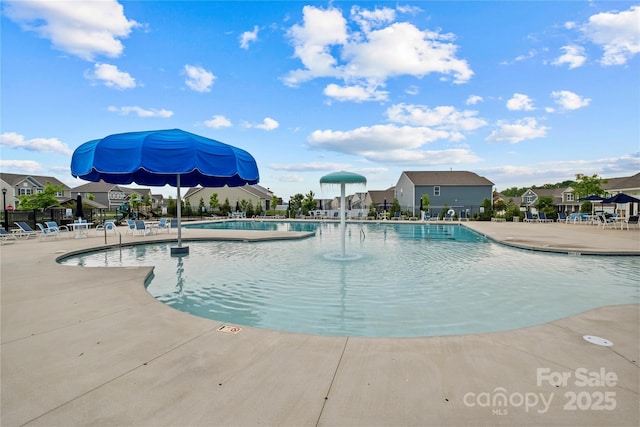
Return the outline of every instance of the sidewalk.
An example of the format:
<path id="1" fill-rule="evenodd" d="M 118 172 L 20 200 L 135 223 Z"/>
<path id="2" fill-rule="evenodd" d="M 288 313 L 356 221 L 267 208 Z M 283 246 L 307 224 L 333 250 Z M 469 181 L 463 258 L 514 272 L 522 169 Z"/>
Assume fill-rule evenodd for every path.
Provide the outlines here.
<path id="1" fill-rule="evenodd" d="M 145 291 L 143 283 L 152 267 L 102 268 L 80 268 L 61 266 L 54 261 L 62 254 L 104 245 L 104 236 L 93 233 L 86 239 L 65 238 L 40 242 L 32 239 L 1 247 L 1 426 L 257 426 L 461 426 L 566 425 L 637 426 L 640 422 L 640 312 L 638 304 L 602 308 L 540 326 L 489 334 L 401 339 L 310 336 L 246 327 L 236 334 L 217 331 L 222 323 L 181 313 L 155 300 Z M 561 224 L 522 224 L 470 222 L 463 224 L 496 240 L 532 247 L 573 252 L 640 253 L 640 231 L 599 230 L 595 227 Z M 286 238 L 282 233 L 268 235 L 257 232 L 183 229 L 183 240 L 196 237 L 225 239 Z M 138 237 L 122 236 L 125 243 L 177 238 L 164 233 L 156 236 Z M 602 337 L 614 343 L 611 347 L 597 346 L 582 339 L 585 334 Z M 108 245 L 118 243 L 118 238 L 109 234 Z"/>

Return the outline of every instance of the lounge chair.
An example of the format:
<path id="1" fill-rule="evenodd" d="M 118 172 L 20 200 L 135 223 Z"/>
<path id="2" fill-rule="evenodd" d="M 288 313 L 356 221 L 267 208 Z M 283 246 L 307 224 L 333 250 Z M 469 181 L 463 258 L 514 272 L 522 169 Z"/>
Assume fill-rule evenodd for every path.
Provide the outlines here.
<path id="1" fill-rule="evenodd" d="M 125 235 L 128 235 L 129 233 L 133 236 L 136 229 L 136 225 L 134 220 L 127 219 L 126 221 L 128 226 L 128 227 L 127 231 Z"/>
<path id="2" fill-rule="evenodd" d="M 557 217 L 556 222 L 563 222 L 567 223 L 568 221 L 568 220 L 567 216 L 565 212 L 559 212 Z"/>
<path id="3" fill-rule="evenodd" d="M 44 223 L 48 230 L 50 230 L 53 232 L 59 232 L 57 233 L 64 232 L 69 232 L 69 228 L 67 226 L 63 225 L 58 225 L 57 222 L 53 221 L 48 221 Z"/>
<path id="4" fill-rule="evenodd" d="M 95 229 L 97 234 L 98 232 L 113 231 L 113 235 L 117 234 L 116 223 L 115 225 L 115 220 L 105 220 L 104 224 L 98 225 Z"/>
<path id="5" fill-rule="evenodd" d="M 4 228 L 0 228 L 0 243 L 2 244 L 9 243 L 13 243 L 17 240 L 16 236 L 12 233 L 8 233 Z"/>
<path id="6" fill-rule="evenodd" d="M 24 237 L 28 239 L 28 238 L 37 236 L 37 232 L 30 227 L 26 222 L 22 221 L 18 221 L 13 223 L 16 224 L 20 230 L 17 234 L 18 234 L 18 237 Z"/>
<path id="7" fill-rule="evenodd" d="M 452 209 L 451 209 L 447 211 L 444 217 L 444 220 L 447 221 L 453 221 L 453 217 L 455 213 Z"/>
<path id="8" fill-rule="evenodd" d="M 36 223 L 36 226 L 39 228 L 41 232 L 39 236 L 40 240 L 45 240 L 50 237 L 60 238 L 60 233 L 58 229 L 56 228 L 51 229 L 47 228 L 40 223 Z"/>
<path id="9" fill-rule="evenodd" d="M 525 212 L 525 215 L 524 222 L 535 222 L 535 218 L 534 218 L 532 213 L 530 212 Z"/>
<path id="10" fill-rule="evenodd" d="M 171 226 L 168 218 L 164 217 L 162 219 L 161 217 L 157 226 L 157 230 L 159 231 L 166 230 L 167 233 L 171 232 L 170 231 Z"/>
<path id="11" fill-rule="evenodd" d="M 394 220 L 399 220 L 401 216 L 400 212 L 396 212 L 392 218 Z"/>
<path id="12" fill-rule="evenodd" d="M 539 212 L 538 215 L 538 222 L 553 222 L 553 220 L 549 218 L 547 218 L 545 213 L 543 212 Z"/>
<path id="13" fill-rule="evenodd" d="M 464 211 L 460 211 L 459 221 L 468 221 L 467 212 L 463 210 Z"/>

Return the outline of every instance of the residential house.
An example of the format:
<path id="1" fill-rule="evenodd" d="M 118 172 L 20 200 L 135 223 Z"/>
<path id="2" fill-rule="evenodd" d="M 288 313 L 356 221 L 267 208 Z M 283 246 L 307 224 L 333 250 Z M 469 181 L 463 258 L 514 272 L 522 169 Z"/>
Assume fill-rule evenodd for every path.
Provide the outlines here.
<path id="1" fill-rule="evenodd" d="M 556 211 L 570 213 L 579 211 L 580 203 L 575 195 L 573 194 L 574 190 L 571 186 L 566 188 L 556 188 L 550 189 L 536 188 L 527 189 L 521 198 L 521 206 L 535 213 L 535 205 L 537 204 L 540 197 L 549 197 L 552 199 L 553 205 Z"/>
<path id="2" fill-rule="evenodd" d="M 480 211 L 480 207 L 484 200 L 492 200 L 494 183 L 486 178 L 469 171 L 403 171 L 395 187 L 394 196 L 400 204 L 401 210 L 410 212 L 414 215 L 419 215 L 420 203 L 423 194 L 428 194 L 430 202 L 429 209 L 432 215 L 438 215 L 445 209 L 452 209 L 459 215 L 459 211 L 465 211 L 471 215 Z"/>
<path id="3" fill-rule="evenodd" d="M 266 211 L 272 209 L 271 205 L 273 193 L 268 189 L 256 184 L 257 185 L 247 185 L 236 187 L 198 187 L 190 188 L 182 198 L 185 204 L 188 202 L 193 209 L 197 209 L 202 198 L 206 211 L 210 213 L 210 200 L 213 193 L 217 194 L 217 198 L 220 206 L 224 204 L 228 199 L 232 210 L 236 210 L 236 206 L 241 206 L 241 201 L 251 202 L 255 210 L 260 208 Z"/>
<path id="4" fill-rule="evenodd" d="M 0 173 L 0 186 L 3 192 L 3 208 L 11 209 L 17 209 L 19 202 L 19 197 L 23 195 L 30 195 L 40 193 L 43 191 L 47 183 L 49 183 L 54 186 L 58 186 L 63 189 L 55 195 L 56 199 L 61 202 L 71 197 L 70 188 L 56 178 L 48 176 L 43 176 L 23 174 Z"/>
<path id="5" fill-rule="evenodd" d="M 83 199 L 87 199 L 91 196 L 96 203 L 104 206 L 109 210 L 117 210 L 124 204 L 129 202 L 134 193 L 137 199 L 141 201 L 148 197 L 153 199 L 149 188 L 131 188 L 120 185 L 107 183 L 103 181 L 98 182 L 89 182 L 74 188 L 70 192 L 72 198 L 76 198 L 79 194 Z M 146 211 L 154 208 L 152 207 L 140 207 L 140 211 Z"/>
<path id="6" fill-rule="evenodd" d="M 389 210 L 390 207 L 393 202 L 395 187 L 391 187 L 385 190 L 368 190 L 368 198 L 370 201 L 369 203 L 374 205 L 377 211 Z"/>

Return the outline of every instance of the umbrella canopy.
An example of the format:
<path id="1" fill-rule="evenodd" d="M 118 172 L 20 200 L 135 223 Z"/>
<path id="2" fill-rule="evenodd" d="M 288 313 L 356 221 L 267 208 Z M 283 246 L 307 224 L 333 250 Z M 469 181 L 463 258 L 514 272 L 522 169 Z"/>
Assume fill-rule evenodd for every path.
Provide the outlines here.
<path id="1" fill-rule="evenodd" d="M 603 197 L 605 196 L 593 195 L 588 195 L 590 196 L 583 197 L 578 199 L 578 201 L 595 201 L 600 202 L 607 198 Z"/>
<path id="2" fill-rule="evenodd" d="M 145 131 L 116 134 L 84 143 L 74 151 L 71 163 L 71 173 L 75 177 L 94 182 L 102 181 L 115 184 L 127 184 L 134 183 L 142 185 L 159 186 L 169 185 L 177 188 L 177 217 L 180 225 L 181 208 L 180 191 L 181 185 L 191 187 L 198 185 L 205 187 L 239 186 L 259 183 L 259 175 L 256 161 L 248 152 L 221 142 L 177 129 L 165 130 Z M 181 229 L 178 225 L 178 246 L 181 247 Z"/>
<path id="3" fill-rule="evenodd" d="M 634 197 L 626 194 L 624 193 L 619 193 L 609 198 L 604 199 L 603 202 L 605 204 L 609 204 L 618 203 L 622 204 L 627 203 L 640 203 L 640 199 Z"/>

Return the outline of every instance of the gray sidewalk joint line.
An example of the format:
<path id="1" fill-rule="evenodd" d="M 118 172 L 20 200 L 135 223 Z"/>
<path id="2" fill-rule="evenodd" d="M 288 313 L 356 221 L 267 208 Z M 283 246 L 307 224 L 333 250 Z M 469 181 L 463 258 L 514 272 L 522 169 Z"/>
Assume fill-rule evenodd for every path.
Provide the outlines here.
<path id="1" fill-rule="evenodd" d="M 337 375 L 339 369 L 349 341 L 349 337 L 347 336 L 341 353 L 336 365 L 333 375 L 323 402 L 319 413 L 317 421 L 315 425 L 318 427 L 323 414 L 324 409 L 329 398 L 330 393 Z"/>

